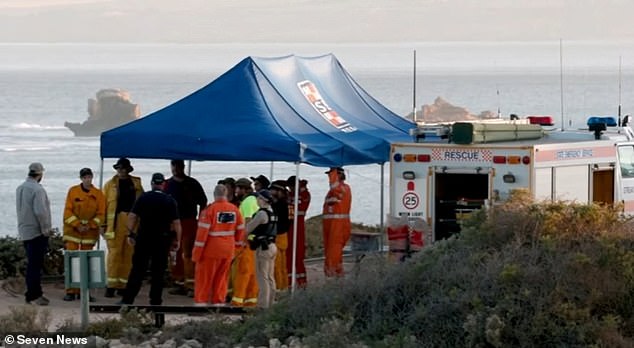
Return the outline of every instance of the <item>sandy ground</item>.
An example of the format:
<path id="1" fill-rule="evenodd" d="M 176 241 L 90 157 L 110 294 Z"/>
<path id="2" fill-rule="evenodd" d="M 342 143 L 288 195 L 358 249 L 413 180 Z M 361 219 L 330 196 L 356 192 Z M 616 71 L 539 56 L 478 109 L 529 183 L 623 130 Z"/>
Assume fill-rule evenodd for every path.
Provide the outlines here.
<path id="1" fill-rule="evenodd" d="M 65 294 L 63 281 L 43 284 L 44 295 L 50 300 L 50 305 L 38 308 L 50 310 L 51 320 L 48 327 L 48 331 L 55 331 L 66 322 L 71 320 L 78 325 L 81 321 L 81 314 L 80 301 L 62 301 Z M 23 280 L 9 280 L 3 281 L 0 292 L 0 316 L 10 313 L 10 307 L 33 306 L 25 303 L 24 296 L 24 285 Z M 306 263 L 309 285 L 324 282 L 323 267 L 323 260 L 314 259 Z M 188 297 L 167 294 L 166 288 L 163 295 L 164 305 L 193 305 L 193 300 Z M 104 289 L 92 289 L 91 294 L 97 300 L 90 305 L 106 304 L 111 305 L 119 301 L 120 297 L 110 298 L 104 298 Z M 168 314 L 164 317 L 167 324 L 176 324 L 202 318 L 198 316 Z M 144 305 L 149 304 L 148 296 L 149 286 L 145 284 L 136 299 L 135 304 Z M 93 322 L 118 316 L 118 314 L 89 313 L 89 321 Z M 354 266 L 354 259 L 345 262 L 345 271 L 351 271 Z"/>

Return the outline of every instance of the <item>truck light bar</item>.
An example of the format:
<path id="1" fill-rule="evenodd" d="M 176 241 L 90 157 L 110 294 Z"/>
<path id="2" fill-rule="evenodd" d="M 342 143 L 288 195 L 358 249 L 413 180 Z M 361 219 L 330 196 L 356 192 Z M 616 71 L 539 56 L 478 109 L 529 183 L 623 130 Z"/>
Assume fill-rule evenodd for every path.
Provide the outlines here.
<path id="1" fill-rule="evenodd" d="M 552 116 L 546 115 L 533 115 L 531 116 L 527 116 L 527 120 L 528 119 L 530 124 L 536 124 L 544 126 L 552 126 L 554 125 L 554 121 Z"/>
<path id="2" fill-rule="evenodd" d="M 506 156 L 493 156 L 493 163 L 498 164 L 506 164 Z"/>
<path id="3" fill-rule="evenodd" d="M 418 162 L 430 162 L 431 160 L 431 155 L 427 154 L 419 154 L 417 158 Z"/>
<path id="4" fill-rule="evenodd" d="M 406 162 L 416 162 L 417 156 L 414 154 L 405 154 L 403 157 L 403 161 Z"/>
<path id="5" fill-rule="evenodd" d="M 508 163 L 511 164 L 520 164 L 521 162 L 521 156 L 508 156 Z"/>

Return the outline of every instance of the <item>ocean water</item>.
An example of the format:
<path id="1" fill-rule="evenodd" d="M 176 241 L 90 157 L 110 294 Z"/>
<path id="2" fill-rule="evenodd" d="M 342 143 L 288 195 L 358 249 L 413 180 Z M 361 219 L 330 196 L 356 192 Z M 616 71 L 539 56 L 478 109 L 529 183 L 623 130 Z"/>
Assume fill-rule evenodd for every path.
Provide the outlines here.
<path id="1" fill-rule="evenodd" d="M 334 53 L 357 81 L 373 96 L 397 114 L 404 115 L 413 109 L 413 49 L 417 52 L 416 105 L 432 103 L 438 95 L 477 114 L 485 110 L 500 111 L 502 115 L 550 114 L 568 127 L 582 127 L 588 115 L 615 115 L 621 102 L 624 114 L 632 112 L 634 100 L 634 43 L 580 42 L 564 43 L 561 57 L 559 42 L 511 43 L 456 43 L 346 44 L 240 44 L 202 45 L 144 44 L 0 44 L 0 157 L 4 179 L 0 181 L 0 235 L 16 235 L 15 188 L 25 179 L 28 163 L 41 161 L 47 169 L 42 183 L 47 190 L 52 204 L 54 226 L 61 227 L 64 198 L 69 187 L 78 183 L 78 170 L 88 166 L 100 173 L 99 138 L 77 138 L 63 126 L 64 121 L 81 122 L 87 118 L 86 101 L 102 88 L 121 88 L 130 92 L 132 101 L 139 104 L 144 116 L 178 100 L 208 83 L 247 56 L 315 55 Z M 353 191 L 352 221 L 376 224 L 380 222 L 380 165 L 348 166 L 348 179 Z M 295 173 L 296 167 L 290 163 L 194 162 L 191 170 L 209 194 L 216 181 L 227 176 L 239 177 L 263 174 L 281 180 Z M 300 176 L 308 180 L 313 199 L 308 216 L 319 214 L 328 187 L 323 168 L 300 165 Z M 146 189 L 152 172 L 159 171 L 169 175 L 169 162 L 165 160 L 131 160 Z M 104 159 L 103 164 L 104 181 L 114 174 L 112 166 L 116 159 Z M 389 185 L 388 167 L 386 163 L 384 189 Z M 260 136 L 254 123 L 253 136 Z M 94 184 L 100 184 L 98 173 Z M 619 59 L 623 67 L 619 75 Z"/>

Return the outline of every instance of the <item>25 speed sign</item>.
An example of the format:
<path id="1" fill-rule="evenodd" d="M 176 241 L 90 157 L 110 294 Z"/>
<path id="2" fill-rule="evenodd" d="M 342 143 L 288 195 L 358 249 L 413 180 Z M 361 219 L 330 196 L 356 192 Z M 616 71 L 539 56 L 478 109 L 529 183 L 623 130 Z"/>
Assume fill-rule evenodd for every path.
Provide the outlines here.
<path id="1" fill-rule="evenodd" d="M 412 210 L 418 207 L 420 201 L 419 197 L 416 193 L 412 192 L 408 192 L 403 195 L 403 197 L 402 202 L 404 207 L 407 209 Z"/>

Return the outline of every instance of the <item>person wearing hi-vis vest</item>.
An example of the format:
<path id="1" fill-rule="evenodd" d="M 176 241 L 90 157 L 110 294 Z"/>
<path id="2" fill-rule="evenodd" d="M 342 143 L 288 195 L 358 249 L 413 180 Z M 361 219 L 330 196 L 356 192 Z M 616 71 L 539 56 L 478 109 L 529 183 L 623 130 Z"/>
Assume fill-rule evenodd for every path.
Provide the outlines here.
<path id="1" fill-rule="evenodd" d="M 325 258 L 324 272 L 327 277 L 344 276 L 343 263 L 343 249 L 350 237 L 351 231 L 350 211 L 351 207 L 351 189 L 344 181 L 346 178 L 343 167 L 335 167 L 326 172 L 328 175 L 330 188 L 326 196 L 323 208 L 323 238 Z"/>
<path id="2" fill-rule="evenodd" d="M 92 250 L 99 237 L 99 228 L 104 221 L 105 215 L 105 199 L 103 193 L 92 184 L 93 176 L 93 171 L 89 168 L 82 168 L 79 173 L 81 183 L 70 188 L 67 194 L 63 216 L 64 219 L 63 236 L 64 245 L 66 250 Z M 79 289 L 75 288 L 68 288 L 63 299 L 66 301 L 72 301 L 79 298 Z M 90 297 L 90 301 L 94 302 L 94 298 Z"/>
<path id="3" fill-rule="evenodd" d="M 196 306 L 217 305 L 224 305 L 226 300 L 229 272 L 235 252 L 236 245 L 241 245 L 245 237 L 244 232 L 245 225 L 238 208 L 227 200 L 227 187 L 223 184 L 219 184 L 214 189 L 214 201 L 201 211 L 199 215 L 198 226 L 192 253 L 192 261 L 196 263 L 195 274 L 195 286 L 194 301 Z"/>
<path id="4" fill-rule="evenodd" d="M 107 243 L 108 250 L 107 259 L 107 288 L 104 297 L 114 297 L 115 293 L 122 296 L 127 284 L 132 264 L 132 256 L 134 249 L 127 241 L 128 232 L 127 227 L 128 216 L 137 198 L 144 192 L 140 178 L 129 174 L 133 169 L 128 158 L 120 158 L 113 167 L 118 172 L 104 186 L 103 192 L 106 200 L 106 218 L 103 236 Z"/>

